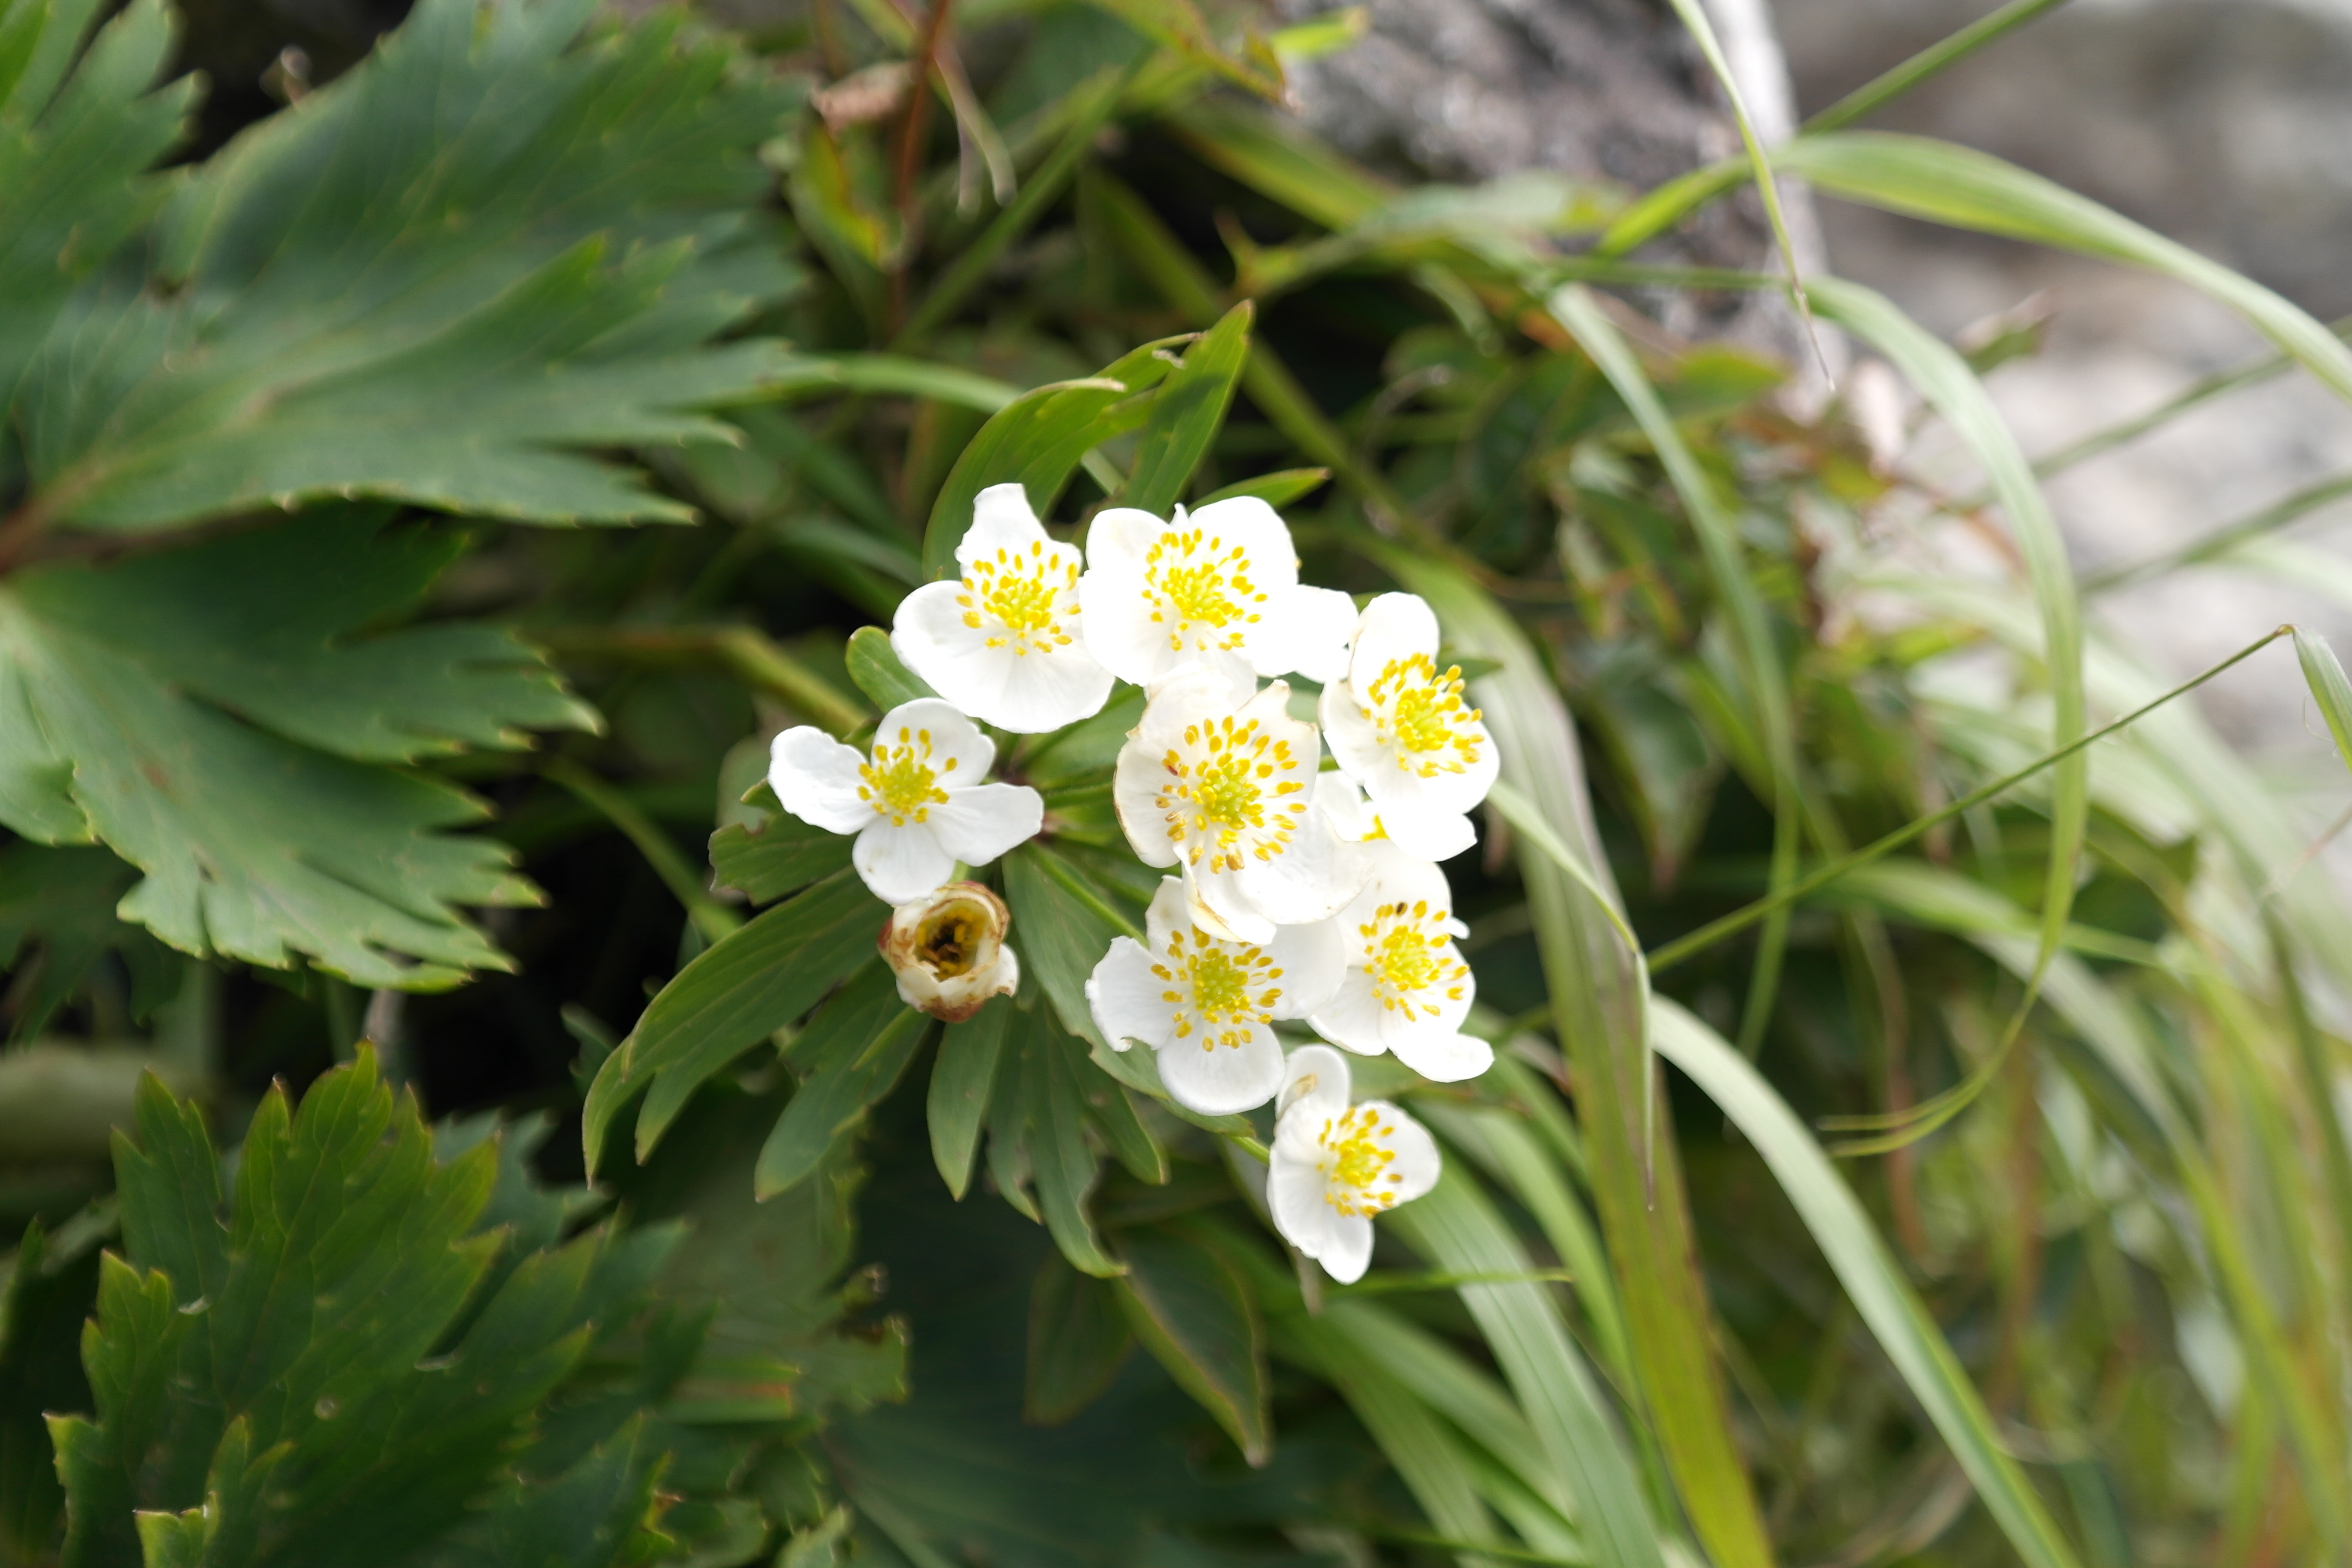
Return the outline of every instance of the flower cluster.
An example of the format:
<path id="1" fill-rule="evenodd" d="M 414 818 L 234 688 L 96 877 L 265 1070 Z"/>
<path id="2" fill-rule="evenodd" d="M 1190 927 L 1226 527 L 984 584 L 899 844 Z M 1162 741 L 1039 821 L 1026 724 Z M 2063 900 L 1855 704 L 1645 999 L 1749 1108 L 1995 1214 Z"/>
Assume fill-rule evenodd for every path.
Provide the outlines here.
<path id="1" fill-rule="evenodd" d="M 1226 499 L 1168 519 L 1115 507 L 1092 519 L 1085 552 L 1049 537 L 1017 484 L 983 489 L 956 557 L 961 575 L 914 590 L 898 608 L 891 644 L 903 663 L 940 695 L 892 709 L 863 752 L 807 727 L 778 735 L 769 780 L 786 810 L 816 826 L 857 837 L 852 862 L 875 893 L 898 908 L 883 941 L 908 1001 L 945 1016 L 961 1016 L 1019 983 L 1002 905 L 956 868 L 982 866 L 1040 831 L 1044 801 L 1025 784 L 986 782 L 996 747 L 975 721 L 1014 734 L 1045 734 L 1097 714 L 1120 681 L 1143 689 L 1146 702 L 1113 768 L 1112 798 L 1128 843 L 1147 866 L 1168 868 L 1146 916 L 1145 942 L 1115 938 L 1086 986 L 1097 1026 L 1116 1050 L 1150 1047 L 1171 1098 L 1205 1116 L 1277 1107 L 1268 1201 L 1277 1229 L 1339 1279 L 1354 1280 L 1369 1263 L 1371 1215 L 1429 1190 L 1439 1169 L 1434 1142 L 1409 1116 L 1382 1101 L 1351 1105 L 1344 1051 L 1394 1058 L 1424 1079 L 1455 1082 L 1486 1070 L 1492 1048 L 1462 1030 L 1475 984 L 1454 943 L 1466 934 L 1439 864 L 1475 842 L 1470 816 L 1497 777 L 1496 749 L 1455 668 L 1440 668 L 1436 616 L 1416 595 L 1382 594 L 1360 609 L 1346 595 L 1301 584 L 1288 528 L 1263 500 Z M 1328 1042 L 1286 1049 L 1276 1024 L 1301 1026 Z M 1290 689 L 1289 675 L 1321 687 L 1312 705 Z"/>

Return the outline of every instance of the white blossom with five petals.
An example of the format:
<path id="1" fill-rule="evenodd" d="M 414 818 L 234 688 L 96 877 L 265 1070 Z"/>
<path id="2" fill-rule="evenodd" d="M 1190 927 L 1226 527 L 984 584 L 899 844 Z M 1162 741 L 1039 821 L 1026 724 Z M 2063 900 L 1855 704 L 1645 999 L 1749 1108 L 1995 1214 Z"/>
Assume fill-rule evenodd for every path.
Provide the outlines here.
<path id="1" fill-rule="evenodd" d="M 1237 706 L 1222 678 L 1196 668 L 1171 675 L 1156 688 L 1116 760 L 1113 803 L 1130 845 L 1148 866 L 1180 866 L 1193 921 L 1223 941 L 1271 942 L 1276 928 L 1328 919 L 1358 893 L 1366 872 L 1360 849 L 1342 837 L 1330 813 L 1338 779 L 1318 788 L 1320 746 L 1313 725 L 1288 717 L 1288 686 L 1275 682 Z"/>
<path id="2" fill-rule="evenodd" d="M 1409 593 L 1380 595 L 1366 606 L 1355 633 L 1346 679 L 1325 685 L 1318 713 L 1326 740 L 1340 767 L 1362 785 L 1386 835 L 1412 853 L 1432 860 L 1447 858 L 1475 838 L 1465 819 L 1467 812 L 1483 801 L 1499 774 L 1499 755 L 1479 711 L 1465 703 L 1459 668 L 1437 668 L 1440 637 L 1437 620 L 1425 601 Z"/>
<path id="3" fill-rule="evenodd" d="M 1475 999 L 1475 980 L 1452 943 L 1469 931 L 1454 914 L 1449 885 L 1442 869 L 1377 839 L 1365 847 L 1372 871 L 1364 888 L 1335 921 L 1346 954 L 1347 971 L 1329 1001 L 1314 1010 L 1308 1023 L 1327 1040 L 1361 1055 L 1390 1053 L 1423 1078 L 1445 1083 L 1475 1078 L 1493 1065 L 1493 1049 L 1486 1042 L 1460 1031 Z"/>
<path id="4" fill-rule="evenodd" d="M 1185 663 L 1198 663 L 1219 675 L 1238 698 L 1255 689 L 1255 679 L 1296 672 L 1318 681 L 1334 680 L 1345 672 L 1348 639 L 1356 626 L 1353 602 L 1337 591 L 1301 585 L 1289 531 L 1270 504 L 1244 496 L 1210 503 L 1188 514 L 1180 505 L 1171 520 L 1131 508 L 1109 508 L 1094 517 L 1087 533 L 1087 569 L 1078 584 L 1087 643 L 1097 661 L 1120 679 L 1148 688 Z"/>
<path id="5" fill-rule="evenodd" d="M 1111 689 L 1112 676 L 1091 654 L 1083 637 L 1079 592 L 1081 552 L 1049 537 L 1030 507 L 1022 485 L 1007 483 L 986 488 L 976 499 L 972 523 L 955 552 L 961 577 L 919 586 L 901 602 L 895 617 L 891 643 L 904 663 L 948 700 L 976 719 L 1018 733 L 1055 731 L 1100 711 Z"/>
<path id="6" fill-rule="evenodd" d="M 852 863 L 875 895 L 894 906 L 919 900 L 950 879 L 956 864 L 982 865 L 1038 833 L 1043 822 L 1043 798 L 1029 786 L 983 782 L 994 758 L 994 744 L 961 712 L 944 700 L 924 699 L 899 705 L 883 717 L 866 754 L 808 725 L 784 731 L 772 742 L 769 783 L 786 812 L 833 833 L 856 835 Z"/>
<path id="7" fill-rule="evenodd" d="M 1194 922 L 1180 879 L 1164 879 L 1147 912 L 1147 945 L 1117 937 L 1087 982 L 1086 994 L 1097 1024 L 1114 1048 L 1124 1051 L 1134 1039 L 1154 1047 L 1163 1083 L 1177 1102 L 1202 1114 L 1227 1114 L 1254 1109 L 1272 1099 L 1283 1079 L 1284 1055 L 1271 1021 L 1302 1017 L 1330 996 L 1343 967 L 1339 931 L 1331 922 L 1280 928 L 1265 945 L 1223 941 Z"/>
<path id="8" fill-rule="evenodd" d="M 1372 1216 L 1430 1192 L 1440 1174 L 1440 1157 L 1429 1131 L 1391 1104 L 1376 1100 L 1352 1106 L 1346 1058 L 1326 1046 L 1307 1046 L 1293 1053 L 1286 1063 L 1268 1171 L 1267 1205 L 1276 1228 L 1301 1254 L 1318 1262 L 1336 1281 L 1350 1284 L 1361 1277 L 1369 1264 L 1373 1240 Z"/>

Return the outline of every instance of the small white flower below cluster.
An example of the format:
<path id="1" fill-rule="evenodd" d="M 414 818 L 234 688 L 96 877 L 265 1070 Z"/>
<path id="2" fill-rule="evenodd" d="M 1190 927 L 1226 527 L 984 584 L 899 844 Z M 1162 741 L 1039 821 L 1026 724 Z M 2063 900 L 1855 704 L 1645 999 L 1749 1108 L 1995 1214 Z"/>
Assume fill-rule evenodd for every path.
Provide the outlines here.
<path id="1" fill-rule="evenodd" d="M 1281 1089 L 1276 1136 L 1270 1156 L 1266 1202 L 1276 1227 L 1287 1241 L 1341 1283 L 1352 1283 L 1365 1272 L 1373 1247 L 1372 1216 L 1430 1192 L 1438 1180 L 1442 1163 L 1433 1138 L 1422 1125 L 1385 1100 L 1350 1104 L 1349 1073 L 1344 1058 L 1326 1046 L 1305 1046 L 1291 1054 Z"/>

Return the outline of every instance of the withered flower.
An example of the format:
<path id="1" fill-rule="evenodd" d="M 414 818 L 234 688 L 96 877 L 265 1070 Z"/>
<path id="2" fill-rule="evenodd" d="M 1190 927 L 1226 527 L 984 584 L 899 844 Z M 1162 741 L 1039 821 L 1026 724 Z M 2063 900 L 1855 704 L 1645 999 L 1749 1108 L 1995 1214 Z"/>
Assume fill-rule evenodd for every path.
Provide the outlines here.
<path id="1" fill-rule="evenodd" d="M 995 893 L 979 883 L 960 880 L 943 885 L 923 898 L 897 906 L 877 943 L 895 974 L 898 994 L 908 1005 L 951 1024 L 971 1018 L 991 996 L 1015 993 L 1020 980 L 1017 956 L 1005 942 L 1010 924 L 1010 911 Z"/>

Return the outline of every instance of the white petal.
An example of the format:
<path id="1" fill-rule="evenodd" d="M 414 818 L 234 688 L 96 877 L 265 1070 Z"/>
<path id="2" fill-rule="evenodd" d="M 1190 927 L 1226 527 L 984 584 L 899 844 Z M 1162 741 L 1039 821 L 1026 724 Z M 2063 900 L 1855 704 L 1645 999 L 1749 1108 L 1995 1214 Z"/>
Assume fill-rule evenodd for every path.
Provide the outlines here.
<path id="1" fill-rule="evenodd" d="M 1156 953 L 1168 952 L 1171 937 L 1179 931 L 1190 932 L 1193 925 L 1181 878 L 1162 878 L 1146 911 L 1146 931 L 1150 948 Z"/>
<path id="2" fill-rule="evenodd" d="M 1174 1038 L 1171 1005 L 1163 999 L 1169 985 L 1151 973 L 1152 956 L 1130 938 L 1116 937 L 1087 982 L 1085 991 L 1096 1025 L 1115 1049 L 1125 1050 L 1133 1039 L 1155 1047 L 1167 1046 Z"/>
<path id="3" fill-rule="evenodd" d="M 1033 542 L 1047 538 L 1026 497 L 1024 488 L 1017 483 L 1004 483 L 984 488 L 974 500 L 974 519 L 954 553 L 960 566 L 968 566 L 975 559 L 993 555 L 997 550 L 1025 552 Z"/>
<path id="4" fill-rule="evenodd" d="M 974 716 L 1017 733 L 1045 733 L 1094 716 L 1105 706 L 1113 684 L 1113 675 L 1096 660 L 1082 640 L 1066 647 L 1018 653 L 1005 647 L 989 651 L 1010 662 L 1000 697 L 986 709 L 970 708 Z"/>
<path id="5" fill-rule="evenodd" d="M 1172 1041 L 1160 1049 L 1158 1061 L 1163 1083 L 1175 1101 L 1201 1114 L 1229 1114 L 1251 1110 L 1272 1100 L 1283 1081 L 1284 1059 L 1279 1042 L 1268 1026 L 1251 1026 L 1239 1045 L 1203 1044 L 1200 1036 Z"/>
<path id="6" fill-rule="evenodd" d="M 1373 1246 L 1373 1226 L 1370 1217 L 1360 1215 L 1341 1215 L 1333 1210 L 1328 1239 L 1314 1258 L 1337 1283 L 1350 1285 L 1361 1278 L 1368 1267 Z"/>
<path id="7" fill-rule="evenodd" d="M 1158 534 L 1170 526 L 1168 521 L 1137 508 L 1108 508 L 1096 514 L 1087 527 L 1087 560 L 1089 569 L 1109 568 L 1135 578 L 1139 585 L 1146 555 Z"/>
<path id="8" fill-rule="evenodd" d="M 956 858 L 941 847 L 929 825 L 911 823 L 899 826 L 876 816 L 858 835 L 853 849 L 853 865 L 874 895 L 892 904 L 911 902 L 937 889 L 952 876 Z"/>
<path id="9" fill-rule="evenodd" d="M 1388 664 L 1419 656 L 1434 658 L 1442 643 L 1435 616 L 1424 600 L 1412 594 L 1392 593 L 1376 596 L 1366 605 L 1357 630 L 1349 667 L 1349 681 L 1360 689 L 1367 689 Z"/>
<path id="10" fill-rule="evenodd" d="M 1352 599 L 1337 590 L 1300 585 L 1268 605 L 1250 647 L 1251 662 L 1258 675 L 1271 677 L 1295 672 L 1318 683 L 1335 682 L 1345 676 L 1358 617 Z"/>
<path id="11" fill-rule="evenodd" d="M 1307 811 L 1283 853 L 1265 860 L 1251 858 L 1235 876 L 1248 906 L 1279 925 L 1304 924 L 1324 920 L 1338 912 L 1362 889 L 1368 868 L 1360 847 L 1341 838 L 1328 815 L 1318 808 Z"/>
<path id="12" fill-rule="evenodd" d="M 1211 649 L 1164 652 L 1154 673 L 1144 682 L 1148 694 L 1155 696 L 1175 682 L 1198 682 L 1205 702 L 1220 715 L 1234 711 L 1251 700 L 1261 689 L 1249 662 L 1237 653 Z"/>
<path id="13" fill-rule="evenodd" d="M 1391 1038 L 1390 1047 L 1398 1059 L 1423 1078 L 1437 1082 L 1454 1082 L 1477 1078 L 1494 1064 L 1494 1049 L 1486 1040 L 1440 1028 L 1408 1032 Z"/>
<path id="14" fill-rule="evenodd" d="M 1237 544 L 1246 552 L 1252 582 L 1258 592 L 1268 595 L 1268 610 L 1280 605 L 1297 583 L 1297 557 L 1288 529 L 1269 503 L 1255 497 L 1238 497 L 1208 504 L 1191 512 L 1182 521 L 1186 528 L 1198 530 L 1227 550 Z"/>
<path id="15" fill-rule="evenodd" d="M 957 859 L 972 866 L 984 865 L 1039 833 L 1043 818 L 1043 797 L 1030 786 L 996 783 L 949 791 L 949 799 L 929 808 L 929 823 L 943 847 Z"/>
<path id="16" fill-rule="evenodd" d="M 1331 998 L 1309 1016 L 1308 1023 L 1323 1038 L 1362 1056 L 1381 1055 L 1388 1047 L 1382 1037 L 1383 1010 L 1366 971 L 1355 967 L 1348 971 Z"/>
<path id="17" fill-rule="evenodd" d="M 877 753 L 886 746 L 913 745 L 935 773 L 938 787 L 950 792 L 980 784 L 986 776 L 994 758 L 994 743 L 982 734 L 970 718 L 948 700 L 928 697 L 901 704 L 886 713 L 877 725 L 873 742 Z"/>
<path id="18" fill-rule="evenodd" d="M 1379 819 L 1357 782 L 1342 772 L 1318 773 L 1316 800 L 1331 822 L 1334 830 L 1343 840 L 1358 844 L 1379 831 Z"/>
<path id="19" fill-rule="evenodd" d="M 1358 1106 L 1359 1112 L 1376 1112 L 1382 1126 L 1381 1143 L 1394 1154 L 1393 1163 L 1386 1169 L 1383 1190 L 1398 1204 L 1426 1194 L 1435 1184 L 1442 1172 L 1442 1162 L 1433 1140 L 1423 1125 L 1390 1102 L 1374 1100 Z"/>
<path id="20" fill-rule="evenodd" d="M 919 586 L 901 601 L 895 616 L 890 643 L 904 664 L 963 712 L 992 721 L 990 711 L 999 706 L 1017 658 L 1009 647 L 990 647 L 988 630 L 965 624 L 967 591 L 960 581 L 941 581 Z"/>
<path id="21" fill-rule="evenodd" d="M 857 751 L 809 726 L 798 726 L 779 733 L 772 742 L 769 784 L 785 810 L 801 820 L 835 833 L 855 833 L 876 820 L 876 813 L 858 794 L 864 784 L 859 771 L 866 760 Z"/>
<path id="22" fill-rule="evenodd" d="M 1442 868 L 1426 859 L 1409 854 L 1402 845 L 1374 840 L 1363 849 L 1368 862 L 1368 875 L 1363 896 L 1373 905 L 1395 903 L 1426 904 L 1435 918 L 1450 918 L 1453 903 L 1449 881 Z"/>
<path id="23" fill-rule="evenodd" d="M 1309 1045 L 1292 1052 L 1286 1060 L 1284 1079 L 1278 1097 L 1277 1149 L 1291 1151 L 1293 1157 L 1315 1160 L 1319 1146 L 1316 1141 L 1323 1121 L 1346 1110 L 1351 1090 L 1349 1068 L 1345 1058 L 1326 1046 Z"/>
<path id="24" fill-rule="evenodd" d="M 1116 759 L 1113 785 L 1113 804 L 1123 831 L 1132 849 L 1146 865 L 1158 867 L 1174 865 L 1180 858 L 1178 841 L 1171 836 L 1166 812 L 1159 805 L 1160 790 L 1168 778 L 1163 761 L 1166 747 L 1152 745 L 1150 733 L 1150 710 L 1146 709 L 1145 726 L 1130 735 Z"/>
<path id="25" fill-rule="evenodd" d="M 1266 946 L 1268 955 L 1282 973 L 1283 997 L 1272 1015 L 1279 1018 L 1302 1018 L 1326 1004 L 1335 992 L 1347 971 L 1346 952 L 1339 927 L 1330 920 L 1309 924 L 1278 927 Z"/>
<path id="26" fill-rule="evenodd" d="M 1219 940 L 1263 945 L 1272 942 L 1276 929 L 1274 921 L 1249 903 L 1240 884 L 1238 874 L 1229 871 L 1186 868 L 1184 879 L 1188 912 L 1194 925 Z"/>
<path id="27" fill-rule="evenodd" d="M 1376 816 L 1386 837 L 1401 850 L 1419 859 L 1433 862 L 1448 860 L 1474 847 L 1477 840 L 1475 826 L 1466 814 L 1412 806 L 1383 805 Z"/>
<path id="28" fill-rule="evenodd" d="M 1370 1248 L 1370 1221 L 1360 1216 L 1343 1216 L 1327 1201 L 1327 1178 L 1318 1166 L 1286 1160 L 1277 1153 L 1270 1163 L 1267 1189 L 1268 1210 L 1279 1233 L 1304 1256 L 1317 1259 L 1349 1256 L 1355 1250 L 1349 1232 L 1360 1226 L 1364 1234 L 1361 1250 L 1368 1258 Z M 1350 1279 L 1361 1274 L 1360 1266 Z"/>
<path id="29" fill-rule="evenodd" d="M 1092 657 L 1118 679 L 1139 685 L 1148 684 L 1173 655 L 1170 632 L 1152 619 L 1141 576 L 1120 566 L 1097 565 L 1089 569 L 1078 581 L 1083 640 Z"/>
<path id="30" fill-rule="evenodd" d="M 1393 757 L 1349 682 L 1325 685 L 1318 707 L 1323 739 L 1343 773 L 1360 784 L 1367 784 L 1381 774 L 1395 771 Z"/>

